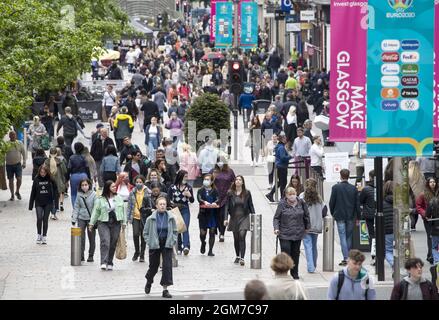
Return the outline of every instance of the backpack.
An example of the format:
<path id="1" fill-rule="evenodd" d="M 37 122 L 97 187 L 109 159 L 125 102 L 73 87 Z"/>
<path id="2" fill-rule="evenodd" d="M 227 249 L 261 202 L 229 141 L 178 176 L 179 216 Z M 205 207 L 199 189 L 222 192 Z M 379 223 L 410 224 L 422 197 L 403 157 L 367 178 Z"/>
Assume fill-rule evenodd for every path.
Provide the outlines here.
<path id="1" fill-rule="evenodd" d="M 50 148 L 50 139 L 49 135 L 46 134 L 41 137 L 41 145 L 42 149 L 47 150 L 51 149 Z"/>
<path id="2" fill-rule="evenodd" d="M 338 273 L 337 291 L 335 300 L 339 300 L 339 297 L 341 289 L 344 283 L 345 277 L 344 271 L 342 270 L 341 269 Z M 369 276 L 366 280 L 366 284 L 367 286 L 365 290 L 365 300 L 368 300 L 369 281 Z"/>
<path id="3" fill-rule="evenodd" d="M 400 285 L 401 300 L 407 300 L 408 288 L 408 282 L 404 280 L 401 280 Z M 430 294 L 433 293 L 433 285 L 431 281 L 427 280 L 428 288 Z"/>

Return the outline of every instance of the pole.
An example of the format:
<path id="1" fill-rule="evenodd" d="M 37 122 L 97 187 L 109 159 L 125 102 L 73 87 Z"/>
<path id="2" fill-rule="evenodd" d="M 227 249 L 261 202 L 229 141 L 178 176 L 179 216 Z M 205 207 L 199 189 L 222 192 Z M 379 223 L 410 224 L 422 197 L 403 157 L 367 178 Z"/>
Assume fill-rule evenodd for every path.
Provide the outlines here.
<path id="1" fill-rule="evenodd" d="M 81 266 L 81 237 L 82 232 L 81 228 L 76 227 L 72 227 L 71 230 L 71 265 L 74 266 Z"/>
<path id="2" fill-rule="evenodd" d="M 394 271 L 394 275 L 393 279 L 395 284 L 400 282 L 405 273 L 404 264 L 411 257 L 410 236 L 409 191 L 408 168 L 408 158 L 395 157 L 393 160 L 393 179 L 394 209 Z"/>
<path id="3" fill-rule="evenodd" d="M 237 153 L 238 147 L 238 98 L 237 94 L 233 94 L 234 98 L 233 114 L 234 118 L 234 160 L 238 160 L 238 151 Z"/>
<path id="4" fill-rule="evenodd" d="M 334 221 L 332 217 L 328 214 L 323 220 L 324 221 L 323 245 L 323 271 L 330 271 L 330 272 L 334 271 Z"/>
<path id="5" fill-rule="evenodd" d="M 241 0 L 235 0 L 233 1 L 234 5 L 234 38 L 233 45 L 236 52 L 237 52 L 239 45 L 239 23 L 238 8 L 240 1 Z"/>
<path id="6" fill-rule="evenodd" d="M 261 269 L 261 264 L 262 258 L 261 260 L 262 238 L 262 214 L 250 214 L 251 224 L 251 269 Z"/>
<path id="7" fill-rule="evenodd" d="M 385 279 L 384 267 L 385 245 L 383 206 L 383 170 L 382 157 L 374 157 L 374 163 L 376 194 L 376 199 L 377 213 L 375 225 L 376 230 L 375 234 L 376 240 L 376 273 L 378 276 L 378 281 L 384 281 Z"/>
<path id="8" fill-rule="evenodd" d="M 233 4 L 234 6 L 233 10 L 234 14 L 234 32 L 233 43 L 234 51 L 235 51 L 234 55 L 238 56 L 239 38 L 239 20 L 238 11 L 240 0 L 233 0 Z M 234 124 L 234 160 L 238 160 L 238 95 L 234 93 L 234 104 L 233 108 Z"/>

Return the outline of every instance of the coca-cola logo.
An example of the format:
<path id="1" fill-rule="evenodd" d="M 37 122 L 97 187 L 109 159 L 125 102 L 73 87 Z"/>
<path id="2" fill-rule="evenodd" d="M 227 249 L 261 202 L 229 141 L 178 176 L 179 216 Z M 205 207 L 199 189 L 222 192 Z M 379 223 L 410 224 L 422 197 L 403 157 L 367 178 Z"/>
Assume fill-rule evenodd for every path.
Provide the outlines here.
<path id="1" fill-rule="evenodd" d="M 398 62 L 399 60 L 399 54 L 396 52 L 383 52 L 381 56 L 383 62 Z"/>

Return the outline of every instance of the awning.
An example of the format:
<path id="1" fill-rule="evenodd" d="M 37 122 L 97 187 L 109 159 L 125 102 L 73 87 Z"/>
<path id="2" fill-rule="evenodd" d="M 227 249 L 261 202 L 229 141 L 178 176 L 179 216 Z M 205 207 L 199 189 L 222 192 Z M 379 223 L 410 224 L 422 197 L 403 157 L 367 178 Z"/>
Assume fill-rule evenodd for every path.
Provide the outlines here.
<path id="1" fill-rule="evenodd" d="M 330 2 L 332 1 L 328 0 L 312 0 L 309 2 L 314 3 L 317 5 L 330 5 Z"/>

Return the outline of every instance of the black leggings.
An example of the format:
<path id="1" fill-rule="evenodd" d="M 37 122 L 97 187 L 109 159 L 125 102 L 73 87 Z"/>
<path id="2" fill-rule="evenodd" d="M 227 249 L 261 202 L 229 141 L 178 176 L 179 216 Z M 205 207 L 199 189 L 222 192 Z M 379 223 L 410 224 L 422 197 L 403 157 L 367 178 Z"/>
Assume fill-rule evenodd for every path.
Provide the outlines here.
<path id="1" fill-rule="evenodd" d="M 50 213 L 53 207 L 51 203 L 43 207 L 39 206 L 36 207 L 37 223 L 37 231 L 38 235 L 47 236 L 48 225 L 48 221 Z M 43 229 L 43 233 L 41 233 L 41 229 Z"/>
<path id="2" fill-rule="evenodd" d="M 234 241 L 234 245 L 236 256 L 237 257 L 244 259 L 245 255 L 246 247 L 246 235 L 247 231 L 246 230 L 242 230 L 238 232 L 233 232 Z"/>
<path id="3" fill-rule="evenodd" d="M 202 229 L 200 229 L 200 239 L 203 245 L 206 241 L 207 231 L 209 231 L 209 252 L 212 252 L 213 247 L 214 247 L 216 232 L 216 228 L 210 228 L 206 230 Z"/>

